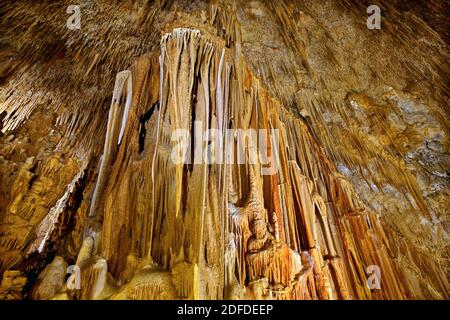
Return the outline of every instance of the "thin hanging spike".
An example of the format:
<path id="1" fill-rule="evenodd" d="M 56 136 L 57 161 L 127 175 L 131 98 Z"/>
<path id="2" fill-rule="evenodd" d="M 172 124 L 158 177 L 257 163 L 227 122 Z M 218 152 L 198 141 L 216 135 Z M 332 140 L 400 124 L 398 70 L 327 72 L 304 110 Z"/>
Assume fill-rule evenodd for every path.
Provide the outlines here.
<path id="1" fill-rule="evenodd" d="M 132 97 L 132 77 L 131 72 L 129 72 L 127 78 L 127 96 L 125 105 L 125 109 L 123 114 L 122 123 L 119 135 L 118 144 L 120 144 L 124 134 L 129 112 L 131 107 Z"/>
<path id="2" fill-rule="evenodd" d="M 117 147 L 114 141 L 118 141 L 119 127 L 120 119 L 120 102 L 123 92 L 124 83 L 131 77 L 131 73 L 128 69 L 117 74 L 115 84 L 111 105 L 109 112 L 106 135 L 101 163 L 97 180 L 92 199 L 89 212 L 89 217 L 93 217 L 97 215 L 98 211 L 101 210 L 101 203 L 104 190 L 106 186 L 108 173 L 110 170 L 111 162 L 115 154 Z"/>

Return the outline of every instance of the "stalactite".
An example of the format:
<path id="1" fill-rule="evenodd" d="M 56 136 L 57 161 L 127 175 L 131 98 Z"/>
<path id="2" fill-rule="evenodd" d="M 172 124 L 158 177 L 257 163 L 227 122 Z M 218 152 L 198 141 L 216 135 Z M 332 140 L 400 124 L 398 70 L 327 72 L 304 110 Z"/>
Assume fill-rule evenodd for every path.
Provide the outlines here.
<path id="1" fill-rule="evenodd" d="M 445 275 L 445 191 L 446 138 L 444 61 L 440 36 L 420 19 L 413 20 L 423 39 L 429 39 L 434 45 L 419 42 L 403 24 L 393 40 L 387 38 L 392 29 L 372 38 L 358 21 L 354 1 L 326 2 L 330 10 L 351 9 L 345 17 L 348 26 L 337 20 L 328 21 L 323 4 L 295 1 L 210 2 L 196 12 L 197 1 L 186 7 L 163 2 L 148 3 L 124 21 L 121 14 L 130 4 L 98 4 L 120 21 L 105 38 L 88 28 L 82 37 L 50 22 L 56 35 L 45 35 L 34 21 L 28 30 L 20 31 L 14 21 L 22 15 L 25 23 L 32 21 L 23 4 L 2 4 L 6 18 L 0 22 L 9 49 L 0 48 L 0 167 L 4 181 L 0 187 L 0 271 L 3 275 L 0 298 L 19 299 L 25 293 L 36 299 L 68 298 L 77 299 L 365 299 L 448 298 L 448 280 Z M 399 51 L 383 65 L 378 52 L 366 47 L 360 54 L 348 45 L 366 41 L 376 47 L 374 38 L 399 47 Z M 75 289 L 76 274 L 72 274 L 65 289 L 63 269 L 72 260 L 81 273 L 81 289 Z M 378 266 L 381 271 L 381 289 L 368 288 L 369 266 Z M 348 42 L 336 40 L 338 33 L 356 29 L 362 37 Z M 433 98 L 425 88 L 414 88 L 428 77 L 437 89 Z M 440 177 L 432 194 L 424 193 L 431 175 Z M 87 8 L 99 16 L 98 25 L 109 26 L 100 10 L 87 3 Z M 70 221 L 64 220 L 67 202 L 77 202 Z M 411 49 L 414 42 L 422 51 L 433 51 L 432 60 Z M 396 6 L 385 4 L 392 17 L 402 17 Z M 256 151 L 261 151 L 268 162 L 254 163 Z M 432 170 L 418 164 L 421 157 L 429 157 Z M 43 11 L 46 1 L 29 6 L 33 12 Z M 43 42 L 28 41 L 33 31 L 42 36 Z M 271 133 L 265 136 L 245 137 L 248 131 Z M 16 32 L 23 33 L 20 43 L 10 42 Z M 63 234 L 61 223 L 66 222 L 70 235 Z M 392 18 L 387 16 L 386 26 L 393 28 Z M 50 13 L 57 22 L 62 16 L 58 13 Z M 73 71 L 64 73 L 72 62 Z M 398 80 L 398 87 L 387 87 Z M 90 15 L 83 23 L 92 23 Z"/>
<path id="2" fill-rule="evenodd" d="M 64 284 L 65 276 L 67 268 L 67 264 L 61 256 L 57 256 L 40 274 L 35 285 L 33 289 L 32 295 L 33 299 L 41 300 L 45 300 L 53 297 L 62 290 Z"/>
<path id="3" fill-rule="evenodd" d="M 89 215 L 91 217 L 96 215 L 98 211 L 102 211 L 102 207 L 99 199 L 101 198 L 104 191 L 106 180 L 110 170 L 110 166 L 115 156 L 117 147 L 115 143 L 120 144 L 128 116 L 131 100 L 131 76 L 130 71 L 123 71 L 117 74 L 116 79 L 111 106 L 109 113 L 105 143 L 97 181 L 92 199 Z M 127 95 L 125 106 L 122 110 L 120 103 L 124 89 L 125 82 L 127 82 L 127 91 L 130 90 Z"/>

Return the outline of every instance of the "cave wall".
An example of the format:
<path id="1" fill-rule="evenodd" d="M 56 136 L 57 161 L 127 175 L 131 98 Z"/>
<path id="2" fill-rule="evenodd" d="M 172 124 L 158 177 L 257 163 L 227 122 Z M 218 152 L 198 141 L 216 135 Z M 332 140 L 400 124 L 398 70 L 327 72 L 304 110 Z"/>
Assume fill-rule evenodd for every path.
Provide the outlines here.
<path id="1" fill-rule="evenodd" d="M 119 299 L 377 299 L 448 298 L 448 76 L 445 7 L 437 1 L 417 4 L 382 2 L 382 30 L 367 30 L 365 3 L 349 1 L 266 1 L 210 2 L 160 1 L 82 2 L 82 29 L 67 31 L 65 5 L 60 3 L 17 1 L 1 4 L 0 109 L 2 116 L 0 206 L 0 266 L 3 277 L 0 296 L 4 298 Z M 264 175 L 264 166 L 256 164 L 174 164 L 170 155 L 177 142 L 171 139 L 172 130 L 184 129 L 194 137 L 196 120 L 206 128 L 222 131 L 223 143 L 236 152 L 238 138 L 225 134 L 227 129 L 279 130 L 279 149 L 269 150 L 279 170 L 273 175 Z M 367 288 L 368 266 L 380 267 L 381 289 Z M 66 265 L 75 265 L 81 272 L 81 290 L 73 288 L 74 276 L 65 281 Z M 216 147 L 218 155 L 227 160 L 231 149 Z M 188 138 L 190 150 L 204 145 Z M 272 137 L 257 143 L 272 146 Z"/>

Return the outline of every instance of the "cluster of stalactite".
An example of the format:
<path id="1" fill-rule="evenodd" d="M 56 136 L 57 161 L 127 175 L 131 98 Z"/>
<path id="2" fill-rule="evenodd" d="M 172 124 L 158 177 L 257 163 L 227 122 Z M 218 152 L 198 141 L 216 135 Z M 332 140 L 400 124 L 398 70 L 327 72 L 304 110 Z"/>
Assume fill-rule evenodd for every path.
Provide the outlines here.
<path id="1" fill-rule="evenodd" d="M 160 55 L 157 51 L 144 56 L 135 63 L 132 69 L 118 74 L 109 116 L 104 149 L 86 218 L 84 241 L 76 262 L 81 271 L 81 290 L 70 289 L 68 295 L 78 299 L 107 298 L 154 299 L 181 298 L 290 299 L 407 298 L 412 289 L 395 263 L 395 255 L 382 225 L 375 214 L 361 202 L 349 183 L 326 157 L 313 138 L 307 126 L 271 97 L 251 73 L 237 50 L 225 47 L 223 41 L 193 29 L 176 29 L 162 38 Z M 206 142 L 194 146 L 194 122 L 202 122 L 202 133 L 207 129 L 217 129 L 232 140 L 229 147 L 218 150 L 225 160 L 239 147 L 236 137 L 224 134 L 227 129 L 279 130 L 278 144 L 264 142 L 278 169 L 274 174 L 262 175 L 264 164 L 250 163 L 249 159 L 243 164 L 211 163 L 174 163 L 171 154 L 178 141 L 172 139 L 172 131 L 185 128 L 191 135 L 188 149 L 206 148 Z M 367 266 L 378 265 L 381 271 L 380 288 L 369 289 Z"/>
<path id="2" fill-rule="evenodd" d="M 221 0 L 201 5 L 199 17 L 181 10 L 174 14 L 166 11 L 171 1 L 159 1 L 135 11 L 129 26 L 114 25 L 112 33 L 129 29 L 143 37 L 129 40 L 127 45 L 101 40 L 94 29 L 84 33 L 92 42 L 58 28 L 38 45 L 29 48 L 26 41 L 17 43 L 15 50 L 31 52 L 29 58 L 19 57 L 14 50 L 0 47 L 0 82 L 21 70 L 25 76 L 11 79 L 0 93 L 5 97 L 0 103 L 1 170 L 15 173 L 1 176 L 0 200 L 0 298 L 64 299 L 396 299 L 449 297 L 445 263 L 439 255 L 447 235 L 438 222 L 446 203 L 439 192 L 427 199 L 423 194 L 424 187 L 401 158 L 414 145 L 422 142 L 424 131 L 432 149 L 441 148 L 442 127 L 438 122 L 446 113 L 430 102 L 430 115 L 423 115 L 415 96 L 390 88 L 367 87 L 383 97 L 386 105 L 358 93 L 342 94 L 363 86 L 344 67 L 338 43 L 328 32 L 309 34 L 323 18 L 308 1 L 249 3 L 251 18 Z M 252 27 L 259 26 L 261 16 L 267 25 L 275 21 L 288 52 L 279 54 L 283 45 L 275 42 L 273 61 L 252 52 Z M 443 72 L 422 61 L 425 67 L 405 66 L 418 79 L 432 74 L 440 103 L 445 100 L 445 84 L 440 83 Z M 252 163 L 251 144 L 228 130 L 250 130 L 266 132 L 255 140 L 270 162 Z M 20 3 L 5 6 L 5 23 L 12 23 L 18 15 L 29 21 L 28 7 Z M 309 66 L 314 52 L 307 50 L 310 41 L 317 41 L 313 46 L 330 61 Z M 362 190 L 356 174 L 348 175 L 349 168 L 357 168 L 375 194 Z M 179 163 L 173 161 L 174 152 L 183 140 L 188 146 Z M 381 64 L 371 70 L 377 86 L 385 85 L 376 70 L 387 70 Z M 399 43 L 414 43 L 408 30 L 402 29 Z M 43 88 L 61 80 L 61 84 L 49 91 L 26 91 L 31 87 Z M 52 37 L 66 37 L 71 45 L 59 47 Z M 433 36 L 430 41 L 440 43 L 440 37 L 417 22 L 417 26 Z M 401 191 L 395 199 L 402 202 L 394 206 L 389 194 L 396 188 Z M 133 7 L 125 0 L 112 15 Z M 441 65 L 441 47 L 436 47 L 434 63 Z M 245 162 L 237 164 L 237 154 L 243 145 Z M 379 269 L 374 286 L 370 286 L 374 266 Z M 219 161 L 210 163 L 205 150 L 211 151 Z M 128 70 L 113 74 L 128 67 L 134 55 L 140 56 Z M 73 70 L 67 75 L 66 61 L 74 63 Z M 422 130 L 413 130 L 416 120 L 424 124 Z M 414 219 L 422 223 L 398 223 L 402 219 Z M 351 1 L 341 1 L 340 6 L 356 7 Z M 180 129 L 189 135 L 174 137 L 173 133 Z M 423 42 L 420 53 L 434 45 Z M 17 31 L 10 27 L 4 34 L 9 37 Z M 159 29 L 166 31 L 158 46 Z M 50 42 L 55 55 L 45 53 Z M 204 136 L 209 128 L 219 136 Z M 421 58 L 414 50 L 403 54 Z M 300 18 L 295 24 L 294 16 L 301 8 Z M 416 230 L 423 236 L 414 243 Z M 432 243 L 435 256 L 426 250 Z M 107 28 L 109 19 L 98 21 Z M 163 29 L 158 23 L 172 21 Z M 73 99 L 73 92 L 80 93 L 80 99 Z M 46 5 L 36 4 L 38 13 Z M 441 162 L 432 169 L 439 173 Z M 385 78 L 392 79 L 393 70 Z M 67 278 L 69 264 L 72 274 Z"/>

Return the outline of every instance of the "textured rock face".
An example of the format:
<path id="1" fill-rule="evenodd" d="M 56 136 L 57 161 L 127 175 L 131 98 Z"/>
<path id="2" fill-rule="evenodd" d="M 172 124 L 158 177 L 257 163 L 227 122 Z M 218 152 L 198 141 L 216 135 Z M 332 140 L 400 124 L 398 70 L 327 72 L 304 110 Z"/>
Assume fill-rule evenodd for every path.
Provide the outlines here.
<path id="1" fill-rule="evenodd" d="M 382 30 L 370 30 L 365 26 L 367 5 L 358 1 L 284 1 L 161 1 L 81 2 L 81 29 L 67 30 L 65 6 L 44 1 L 32 4 L 23 1 L 1 4 L 0 71 L 0 176 L 0 271 L 2 275 L 0 299 L 449 299 L 448 227 L 449 197 L 448 52 L 446 7 L 434 1 L 412 5 L 401 1 L 382 2 Z M 252 162 L 252 147 L 265 150 L 265 161 Z M 255 147 L 239 133 L 256 132 Z M 235 163 L 241 150 L 244 161 Z M 206 157 L 208 149 L 215 159 Z"/>

